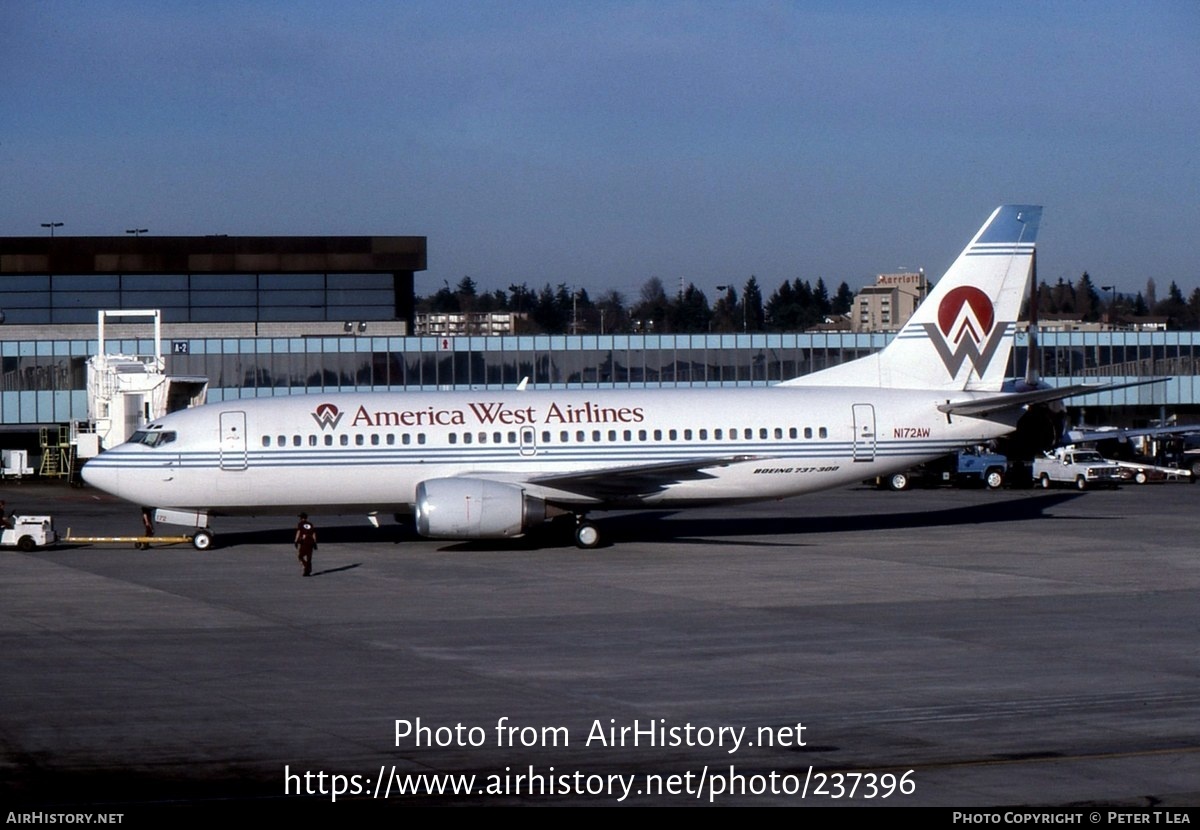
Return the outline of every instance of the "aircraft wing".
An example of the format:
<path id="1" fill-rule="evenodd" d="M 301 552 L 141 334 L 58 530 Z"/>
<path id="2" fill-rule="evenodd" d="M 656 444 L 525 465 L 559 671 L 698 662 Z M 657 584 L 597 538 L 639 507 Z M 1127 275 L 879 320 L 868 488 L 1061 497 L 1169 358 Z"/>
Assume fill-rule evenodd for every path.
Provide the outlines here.
<path id="1" fill-rule="evenodd" d="M 714 458 L 710 457 L 632 466 L 612 467 L 580 472 L 550 473 L 526 479 L 529 483 L 556 489 L 600 500 L 645 496 L 665 490 L 669 486 L 685 481 L 712 478 L 708 470 L 755 459 L 754 455 L 734 455 Z"/>
<path id="2" fill-rule="evenodd" d="M 1077 396 L 1160 382 L 1164 382 L 1165 378 L 1156 378 L 1148 380 L 1116 384 L 1090 385 L 1085 384 L 1054 388 L 1038 389 L 1025 392 L 1007 393 L 943 404 L 938 406 L 938 410 L 950 415 L 984 416 L 997 412 L 1015 409 L 1027 405 L 1066 399 Z"/>

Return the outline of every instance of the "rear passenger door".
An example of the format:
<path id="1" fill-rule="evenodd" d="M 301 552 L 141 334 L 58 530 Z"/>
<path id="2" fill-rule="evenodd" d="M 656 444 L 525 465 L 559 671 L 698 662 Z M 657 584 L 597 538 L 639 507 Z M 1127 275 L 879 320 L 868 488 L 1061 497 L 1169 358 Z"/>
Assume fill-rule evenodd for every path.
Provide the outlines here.
<path id="1" fill-rule="evenodd" d="M 869 462 L 874 460 L 876 445 L 876 431 L 874 407 L 870 404 L 853 404 L 854 441 L 853 448 L 853 461 L 858 462 Z"/>

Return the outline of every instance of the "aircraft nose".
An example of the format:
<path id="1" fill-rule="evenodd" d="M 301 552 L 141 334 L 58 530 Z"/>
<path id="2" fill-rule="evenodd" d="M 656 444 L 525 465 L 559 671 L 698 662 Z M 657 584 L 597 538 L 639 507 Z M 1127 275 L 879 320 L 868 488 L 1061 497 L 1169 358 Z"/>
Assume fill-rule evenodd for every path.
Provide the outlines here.
<path id="1" fill-rule="evenodd" d="M 100 459 L 93 459 L 86 462 L 80 470 L 80 476 L 86 483 L 103 491 L 115 494 L 119 481 L 119 475 L 117 470 L 104 464 Z"/>

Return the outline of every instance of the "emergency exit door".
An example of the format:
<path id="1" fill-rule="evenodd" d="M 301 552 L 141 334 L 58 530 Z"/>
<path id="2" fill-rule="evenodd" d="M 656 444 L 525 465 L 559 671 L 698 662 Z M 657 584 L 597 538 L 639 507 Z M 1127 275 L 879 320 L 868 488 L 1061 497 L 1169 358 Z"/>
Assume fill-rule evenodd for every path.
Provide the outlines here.
<path id="1" fill-rule="evenodd" d="M 246 416 L 244 412 L 220 412 L 220 469 L 225 470 L 238 470 L 245 469 L 247 464 Z"/>

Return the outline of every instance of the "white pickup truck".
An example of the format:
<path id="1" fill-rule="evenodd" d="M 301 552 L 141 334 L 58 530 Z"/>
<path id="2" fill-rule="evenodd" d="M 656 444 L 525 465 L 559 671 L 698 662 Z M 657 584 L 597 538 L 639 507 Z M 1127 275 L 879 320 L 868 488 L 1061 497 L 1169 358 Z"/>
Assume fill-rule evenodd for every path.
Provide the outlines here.
<path id="1" fill-rule="evenodd" d="M 1089 449 L 1076 449 L 1069 447 L 1059 449 L 1052 453 L 1047 453 L 1033 462 L 1033 479 L 1044 488 L 1049 488 L 1054 484 L 1072 485 L 1080 490 L 1098 486 L 1118 486 L 1122 479 L 1120 466 L 1102 457 L 1097 451 Z"/>
<path id="2" fill-rule="evenodd" d="M 0 530 L 0 546 L 9 547 L 14 546 L 24 552 L 30 552 L 38 548 L 51 545 L 58 541 L 58 537 L 53 527 L 52 517 L 43 515 L 15 515 L 8 518 L 7 526 Z"/>

